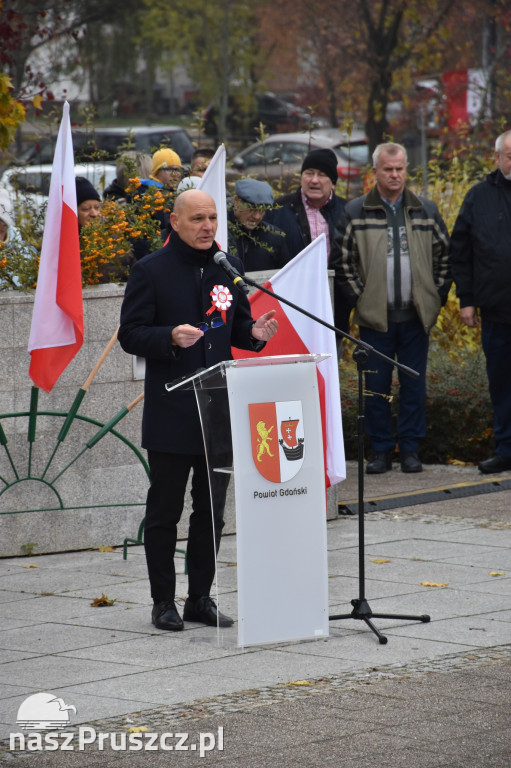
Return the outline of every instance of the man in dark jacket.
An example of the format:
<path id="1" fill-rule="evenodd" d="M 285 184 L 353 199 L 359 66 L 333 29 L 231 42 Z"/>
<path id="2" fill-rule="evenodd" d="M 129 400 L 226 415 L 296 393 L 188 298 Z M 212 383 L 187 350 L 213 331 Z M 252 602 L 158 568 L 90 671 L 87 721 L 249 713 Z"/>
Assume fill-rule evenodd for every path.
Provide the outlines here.
<path id="1" fill-rule="evenodd" d="M 274 201 L 272 187 L 266 182 L 248 178 L 237 180 L 235 187 L 235 194 L 232 207 L 228 212 L 229 246 L 230 252 L 240 258 L 246 272 L 261 270 L 272 270 L 279 269 L 290 260 L 285 233 L 277 227 L 262 221 L 266 211 L 273 206 Z"/>
<path id="2" fill-rule="evenodd" d="M 277 199 L 275 208 L 264 218 L 284 231 L 290 258 L 294 257 L 322 233 L 326 235 L 328 256 L 330 256 L 336 229 L 336 225 L 340 218 L 346 201 L 335 194 L 335 187 L 338 179 L 337 168 L 338 161 L 335 152 L 327 147 L 310 151 L 304 159 L 301 170 L 301 182 L 298 190 Z M 346 332 L 349 332 L 349 318 L 350 310 L 345 305 L 342 297 L 334 287 L 334 316 L 335 326 Z"/>
<path id="3" fill-rule="evenodd" d="M 479 470 L 486 474 L 511 470 L 511 174 L 511 131 L 507 130 L 496 139 L 494 157 L 498 168 L 468 191 L 452 231 L 450 260 L 460 306 L 460 317 L 463 323 L 470 327 L 481 325 L 482 346 L 486 359 L 490 395 L 494 413 L 495 455 L 479 463 Z M 478 316 L 477 307 L 480 311 L 480 322 Z"/>
<path id="4" fill-rule="evenodd" d="M 231 346 L 258 351 L 276 333 L 277 323 L 272 310 L 253 322 L 248 301 L 213 258 L 218 249 L 214 240 L 217 227 L 217 211 L 212 197 L 201 190 L 191 189 L 179 194 L 171 215 L 172 231 L 167 245 L 135 264 L 131 270 L 122 307 L 119 340 L 124 351 L 146 358 L 145 394 L 141 444 L 147 449 L 151 478 L 147 499 L 144 542 L 153 602 L 152 621 L 157 628 L 174 631 L 184 629 L 175 605 L 175 576 L 173 558 L 189 472 L 193 468 L 192 487 L 193 512 L 191 516 L 187 549 L 189 590 L 182 618 L 211 625 L 230 626 L 233 620 L 220 613 L 209 595 L 215 572 L 214 541 L 218 550 L 227 483 L 220 479 L 213 488 L 215 525 L 213 530 L 209 483 L 200 423 L 193 391 L 179 390 L 166 394 L 165 383 L 189 376 L 200 368 L 208 368 L 223 360 L 231 359 Z M 243 271 L 240 261 L 230 256 L 236 270 Z M 217 300 L 220 290 L 225 300 Z"/>

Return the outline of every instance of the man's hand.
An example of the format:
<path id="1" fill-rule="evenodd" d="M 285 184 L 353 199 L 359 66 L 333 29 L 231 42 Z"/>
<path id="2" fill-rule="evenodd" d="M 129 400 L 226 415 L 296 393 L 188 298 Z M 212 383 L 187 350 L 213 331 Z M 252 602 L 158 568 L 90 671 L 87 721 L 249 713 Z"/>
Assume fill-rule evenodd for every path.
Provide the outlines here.
<path id="1" fill-rule="evenodd" d="M 460 309 L 460 319 L 466 326 L 471 327 L 477 327 L 480 323 L 476 308 L 472 306 L 467 306 Z"/>
<path id="2" fill-rule="evenodd" d="M 252 336 L 259 341 L 269 341 L 274 336 L 278 329 L 278 323 L 274 316 L 276 314 L 276 310 L 272 310 L 260 316 L 252 327 Z"/>
<path id="3" fill-rule="evenodd" d="M 190 347 L 195 344 L 204 334 L 200 329 L 188 324 L 184 324 L 175 327 L 172 331 L 172 344 L 184 348 Z"/>

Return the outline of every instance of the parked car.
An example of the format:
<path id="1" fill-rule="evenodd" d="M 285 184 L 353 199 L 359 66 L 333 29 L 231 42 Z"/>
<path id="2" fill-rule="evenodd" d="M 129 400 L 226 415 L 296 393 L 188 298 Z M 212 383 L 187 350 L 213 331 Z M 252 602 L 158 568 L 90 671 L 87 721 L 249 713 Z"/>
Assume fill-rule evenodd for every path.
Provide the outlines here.
<path id="1" fill-rule="evenodd" d="M 242 97 L 229 96 L 226 126 L 229 134 L 233 136 L 249 136 L 256 135 L 259 131 L 259 124 L 263 123 L 267 132 L 272 133 L 282 131 L 306 129 L 311 123 L 311 118 L 307 111 L 270 92 L 255 95 L 255 108 L 248 111 Z M 218 132 L 218 105 L 213 103 L 203 112 L 204 130 L 207 136 L 216 136 Z"/>
<path id="2" fill-rule="evenodd" d="M 177 126 L 154 126 L 150 127 L 116 128 L 97 128 L 91 131 L 77 130 L 72 131 L 75 160 L 79 162 L 90 159 L 99 151 L 103 160 L 115 160 L 122 148 L 128 148 L 151 154 L 162 146 L 168 146 L 175 150 L 184 164 L 188 164 L 194 151 L 194 147 L 186 130 Z M 56 137 L 44 137 L 27 148 L 16 160 L 16 164 L 21 166 L 52 163 L 55 149 Z"/>
<path id="3" fill-rule="evenodd" d="M 190 163 L 194 148 L 191 140 L 185 129 L 177 126 L 154 126 L 150 127 L 118 128 L 97 128 L 92 133 L 92 140 L 98 150 L 106 152 L 114 160 L 120 150 L 130 144 L 130 149 L 151 154 L 162 146 L 170 147 L 177 153 L 184 164 Z M 91 135 L 89 133 L 89 143 Z"/>
<path id="4" fill-rule="evenodd" d="M 227 178 L 232 181 L 241 176 L 248 176 L 261 179 L 266 179 L 273 184 L 278 184 L 283 191 L 287 190 L 300 171 L 303 160 L 310 150 L 318 148 L 330 148 L 336 153 L 338 160 L 337 172 L 339 178 L 350 182 L 350 196 L 358 194 L 362 186 L 362 171 L 369 162 L 369 154 L 367 141 L 362 131 L 355 131 L 350 135 L 340 131 L 329 135 L 318 130 L 313 133 L 286 133 L 271 135 L 263 142 L 256 142 L 232 158 L 231 163 L 232 167 Z"/>
<path id="5" fill-rule="evenodd" d="M 48 200 L 52 170 L 52 164 L 41 164 L 32 166 L 8 168 L 0 178 L 0 189 L 6 190 L 14 204 L 18 203 L 24 206 L 28 200 L 32 205 L 34 210 L 39 212 Z M 88 163 L 75 165 L 75 176 L 83 176 L 89 179 L 102 197 L 103 189 L 112 182 L 116 175 L 116 165 L 112 163 L 92 163 Z"/>

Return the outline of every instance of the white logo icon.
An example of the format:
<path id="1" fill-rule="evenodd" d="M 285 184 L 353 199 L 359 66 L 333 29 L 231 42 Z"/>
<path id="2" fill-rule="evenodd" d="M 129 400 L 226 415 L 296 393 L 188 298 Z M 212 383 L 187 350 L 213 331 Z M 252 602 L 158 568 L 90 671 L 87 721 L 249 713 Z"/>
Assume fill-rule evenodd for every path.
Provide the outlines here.
<path id="1" fill-rule="evenodd" d="M 63 699 L 57 697 L 49 693 L 43 692 L 29 696 L 21 705 L 18 710 L 17 725 L 25 730 L 32 730 L 55 729 L 61 728 L 69 724 L 69 710 L 73 710 L 76 715 L 76 707 L 73 705 L 66 705 Z"/>

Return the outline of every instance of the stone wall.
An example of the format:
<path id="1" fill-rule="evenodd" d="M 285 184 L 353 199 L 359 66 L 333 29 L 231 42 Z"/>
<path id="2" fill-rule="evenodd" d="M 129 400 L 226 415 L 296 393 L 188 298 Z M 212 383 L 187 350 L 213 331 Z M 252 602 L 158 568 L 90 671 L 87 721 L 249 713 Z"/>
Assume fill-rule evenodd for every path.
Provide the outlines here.
<path id="1" fill-rule="evenodd" d="M 85 394 L 77 415 L 65 439 L 59 443 L 57 439 L 67 413 L 117 328 L 124 285 L 98 285 L 84 290 L 85 337 L 83 347 L 49 394 L 39 389 L 35 439 L 31 444 L 28 439 L 32 383 L 28 374 L 30 359 L 27 349 L 32 316 L 33 296 L 17 292 L 0 292 L 0 405 L 1 423 L 7 443 L 0 446 L 0 491 L 17 479 L 0 497 L 0 556 L 7 556 L 121 545 L 125 537 L 135 538 L 144 513 L 144 503 L 148 485 L 144 452 L 140 450 L 142 402 L 132 408 L 113 429 L 116 434 L 108 434 L 90 449 L 87 444 L 101 428 L 81 417 L 105 423 L 131 404 L 143 390 L 143 382 L 135 377 L 133 359 L 116 343 Z M 232 490 L 226 510 L 225 534 L 236 531 Z M 337 515 L 336 493 L 334 488 L 329 494 L 329 518 Z M 186 538 L 186 518 L 184 514 L 179 533 L 180 540 Z M 120 436 L 134 444 L 135 452 Z M 21 412 L 22 416 L 8 417 Z"/>

